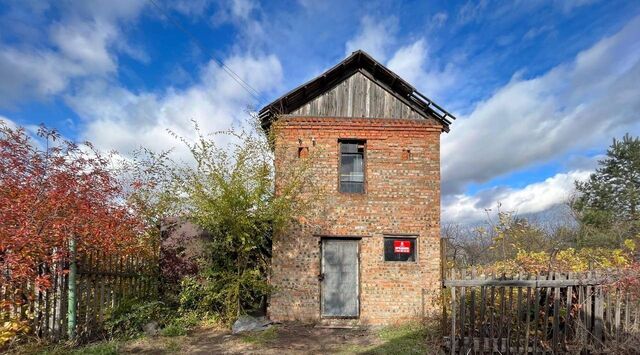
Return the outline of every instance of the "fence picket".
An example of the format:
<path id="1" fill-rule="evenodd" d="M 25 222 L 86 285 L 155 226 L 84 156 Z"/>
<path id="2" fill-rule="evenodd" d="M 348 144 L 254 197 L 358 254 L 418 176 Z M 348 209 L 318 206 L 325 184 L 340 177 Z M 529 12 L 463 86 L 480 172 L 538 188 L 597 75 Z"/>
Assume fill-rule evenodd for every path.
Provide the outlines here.
<path id="1" fill-rule="evenodd" d="M 495 286 L 491 286 L 490 289 L 490 303 L 491 307 L 490 320 L 490 347 L 492 352 L 496 352 L 495 333 Z M 491 277 L 495 280 L 495 274 L 492 273 Z"/>
<path id="2" fill-rule="evenodd" d="M 594 335 L 596 340 L 597 340 L 595 345 L 599 348 L 603 338 L 604 328 L 603 324 L 604 318 L 604 299 L 601 286 L 595 286 L 594 324 Z M 598 272 L 596 272 L 596 277 L 598 276 Z"/>
<path id="3" fill-rule="evenodd" d="M 604 337 L 610 337 L 613 333 L 613 307 L 614 307 L 612 303 L 613 301 L 611 296 L 611 292 L 607 292 L 604 296 L 605 304 L 604 312 L 605 312 L 604 320 L 605 318 Z"/>
<path id="4" fill-rule="evenodd" d="M 480 289 L 480 310 L 478 324 L 478 328 L 480 340 L 480 348 L 481 354 L 487 346 L 486 342 L 486 334 L 485 330 L 486 318 L 486 287 L 482 286 Z M 486 275 L 484 275 L 483 279 L 486 279 Z"/>
<path id="5" fill-rule="evenodd" d="M 452 288 L 451 289 L 451 331 L 449 339 L 450 339 L 450 351 L 452 355 L 455 354 L 456 334 L 456 311 L 457 307 L 456 302 L 456 287 Z M 451 276 L 455 277 L 455 271 L 453 271 Z"/>
<path id="6" fill-rule="evenodd" d="M 540 323 L 540 289 L 535 287 L 534 292 L 534 317 L 535 331 L 533 341 L 533 350 L 535 354 L 538 349 L 538 331 Z M 538 280 L 540 279 L 540 274 L 536 273 L 535 279 Z"/>
<path id="7" fill-rule="evenodd" d="M 558 345 L 560 337 L 559 331 L 560 321 L 559 317 L 560 313 L 560 287 L 555 287 L 553 291 L 554 292 L 553 303 L 553 308 L 552 329 L 553 349 L 554 353 L 558 353 Z M 554 272 L 554 280 L 562 276 Z"/>
<path id="8" fill-rule="evenodd" d="M 504 341 L 503 341 L 506 315 L 506 311 L 505 306 L 506 308 L 505 299 L 505 288 L 501 286 L 500 291 L 500 318 L 499 316 L 500 322 L 498 340 L 498 345 L 500 353 L 504 350 L 503 345 Z"/>
<path id="9" fill-rule="evenodd" d="M 625 332 L 629 331 L 631 318 L 630 315 L 630 306 L 629 293 L 625 293 L 625 300 L 624 305 L 625 303 L 624 310 L 624 323 L 623 328 Z"/>
<path id="10" fill-rule="evenodd" d="M 544 294 L 544 299 L 543 322 L 543 326 L 542 339 L 545 343 L 546 347 L 548 347 L 547 342 L 549 338 L 549 331 L 548 333 L 549 325 L 550 303 L 551 287 L 546 287 L 542 293 Z M 551 279 L 552 275 L 551 273 L 547 275 L 547 279 Z"/>
<path id="11" fill-rule="evenodd" d="M 523 347 L 524 347 L 524 352 L 527 353 L 529 352 L 529 337 L 531 317 L 531 288 L 527 286 L 526 301 L 525 310 L 526 318 L 525 335 L 525 339 Z M 527 279 L 530 279 L 530 275 L 527 275 Z"/>
<path id="12" fill-rule="evenodd" d="M 460 326 L 460 345 L 459 350 L 460 354 L 466 354 L 465 343 L 465 325 L 466 321 L 465 317 L 466 317 L 465 313 L 466 303 L 466 290 L 463 286 L 460 291 L 460 322 L 459 320 Z M 466 274 L 464 268 L 461 272 L 461 279 L 466 279 Z"/>
<path id="13" fill-rule="evenodd" d="M 518 286 L 517 291 L 517 312 L 516 329 L 515 327 L 516 333 L 516 353 L 520 353 L 520 349 L 522 330 L 520 326 L 520 322 L 522 318 L 522 288 Z M 522 275 L 518 274 L 518 279 L 520 279 Z"/>
<path id="14" fill-rule="evenodd" d="M 564 330 L 562 338 L 562 344 L 563 348 L 567 348 L 567 339 L 572 328 L 573 321 L 572 314 L 573 306 L 572 308 L 573 300 L 573 287 L 568 285 L 567 290 L 566 299 L 566 303 L 565 310 L 566 308 L 565 325 Z M 566 279 L 569 280 L 573 279 L 573 273 L 569 272 L 571 273 L 566 274 Z"/>
<path id="15" fill-rule="evenodd" d="M 621 318 L 621 294 L 619 289 L 615 289 L 615 310 L 614 325 L 613 330 L 614 338 L 616 341 L 620 341 L 620 336 L 621 330 L 620 332 Z"/>
<path id="16" fill-rule="evenodd" d="M 101 324 L 105 319 L 106 312 L 120 304 L 123 297 L 156 294 L 155 290 L 157 268 L 147 266 L 157 264 L 157 259 L 147 260 L 140 257 L 108 255 L 101 251 L 85 251 L 78 257 L 79 265 L 77 281 L 77 330 L 80 336 L 89 337 L 97 335 L 102 328 Z M 51 287 L 47 289 L 40 289 L 32 282 L 23 284 L 16 288 L 0 284 L 0 304 L 8 303 L 8 312 L 0 312 L 0 322 L 16 319 L 28 321 L 32 335 L 54 341 L 67 339 L 67 327 L 68 263 L 59 261 L 50 265 L 39 265 L 37 271 L 39 276 L 50 276 Z"/>
<path id="17" fill-rule="evenodd" d="M 451 318 L 449 344 L 451 353 L 529 353 L 587 353 L 606 348 L 608 342 L 624 341 L 623 336 L 634 329 L 640 330 L 640 304 L 622 289 L 605 287 L 605 280 L 600 272 L 574 273 L 548 273 L 544 276 L 518 275 L 508 277 L 504 274 L 498 278 L 471 269 L 470 274 L 463 270 L 457 275 L 454 269 L 448 274 L 452 279 L 442 282 L 451 295 L 450 312 Z"/>
<path id="18" fill-rule="evenodd" d="M 469 317 L 469 340 L 470 344 L 471 352 L 474 353 L 475 345 L 474 339 L 475 327 L 475 288 L 471 288 L 470 294 Z M 471 279 L 476 279 L 476 272 L 475 268 L 472 268 L 471 273 Z"/>

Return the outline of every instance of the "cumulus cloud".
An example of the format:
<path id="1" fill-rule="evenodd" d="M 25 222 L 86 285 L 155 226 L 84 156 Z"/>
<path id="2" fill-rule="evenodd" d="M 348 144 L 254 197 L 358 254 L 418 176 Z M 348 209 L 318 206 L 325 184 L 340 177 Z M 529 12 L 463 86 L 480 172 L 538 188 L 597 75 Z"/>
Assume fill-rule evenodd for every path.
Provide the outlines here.
<path id="1" fill-rule="evenodd" d="M 141 92 L 135 93 L 125 88 L 112 85 L 104 81 L 89 82 L 72 95 L 66 97 L 67 102 L 84 120 L 83 138 L 91 141 L 101 149 L 113 149 L 126 154 L 142 146 L 158 151 L 163 151 L 175 146 L 182 148 L 166 130 L 187 138 L 193 138 L 194 134 L 192 120 L 197 122 L 204 133 L 229 129 L 233 125 L 241 125 L 248 114 L 242 108 L 247 108 L 253 99 L 244 89 L 230 78 L 219 66 L 216 62 L 212 61 L 201 71 L 198 83 L 185 89 L 169 88 L 161 92 Z M 274 56 L 244 56 L 238 55 L 225 59 L 225 64 L 232 69 L 246 82 L 259 92 L 267 92 L 280 87 L 282 79 L 282 70 L 279 60 Z M 178 155 L 185 153 L 178 151 Z"/>
<path id="2" fill-rule="evenodd" d="M 442 203 L 442 218 L 444 222 L 471 223 L 479 221 L 485 218 L 487 209 L 495 209 L 500 204 L 502 211 L 513 211 L 519 214 L 529 214 L 542 212 L 560 204 L 566 203 L 574 192 L 574 181 L 579 180 L 586 180 L 592 172 L 583 170 L 577 170 L 569 172 L 557 174 L 541 182 L 534 183 L 520 189 L 499 187 L 483 190 L 472 196 L 463 194 L 444 196 Z"/>
<path id="3" fill-rule="evenodd" d="M 454 67 L 448 64 L 443 70 L 439 70 L 429 59 L 429 50 L 425 39 L 420 39 L 411 44 L 399 48 L 388 62 L 388 67 L 409 82 L 416 86 L 430 97 L 437 97 L 439 93 L 449 88 L 455 82 L 456 78 Z"/>
<path id="4" fill-rule="evenodd" d="M 50 31 L 53 44 L 59 49 L 62 56 L 87 72 L 102 73 L 114 71 L 116 66 L 115 60 L 108 50 L 107 44 L 114 40 L 117 34 L 117 31 L 113 24 L 102 21 L 94 21 L 88 22 L 81 21 L 54 25 Z"/>
<path id="5" fill-rule="evenodd" d="M 383 18 L 375 18 L 366 15 L 361 21 L 360 29 L 356 36 L 346 42 L 345 56 L 347 56 L 357 49 L 363 49 L 377 60 L 387 65 L 393 71 L 431 97 L 435 97 L 452 86 L 456 79 L 456 71 L 453 65 L 449 64 L 442 69 L 432 60 L 427 42 L 424 38 L 419 38 L 406 45 L 397 47 L 397 43 L 401 41 L 397 36 L 397 18 L 393 17 Z M 447 19 L 446 13 L 436 13 L 432 19 L 432 25 L 441 26 Z"/>
<path id="6" fill-rule="evenodd" d="M 640 45 L 636 34 L 640 32 L 640 16 L 612 36 L 601 40 L 590 48 L 578 54 L 574 61 L 557 66 L 543 75 L 529 79 L 524 79 L 518 75 L 486 101 L 479 103 L 469 116 L 460 118 L 454 125 L 451 133 L 443 137 L 442 154 L 443 194 L 458 194 L 468 182 L 485 182 L 493 178 L 525 167 L 533 163 L 546 161 L 572 150 L 585 148 L 608 141 L 611 136 L 627 130 L 638 129 L 638 113 L 640 109 Z"/>
<path id="7" fill-rule="evenodd" d="M 388 51 L 395 41 L 395 35 L 397 31 L 397 18 L 391 17 L 384 19 L 378 19 L 368 16 L 364 16 L 361 21 L 361 26 L 360 30 L 356 36 L 346 42 L 345 56 L 348 56 L 354 51 L 361 49 L 367 52 L 379 61 L 386 62 Z"/>
<path id="8" fill-rule="evenodd" d="M 103 76 L 117 72 L 117 58 L 111 49 L 115 48 L 137 59 L 145 60 L 146 56 L 140 49 L 122 40 L 119 26 L 122 22 L 135 19 L 140 13 L 143 6 L 143 2 L 114 0 L 109 2 L 99 1 L 86 1 L 75 3 L 55 3 L 50 6 L 35 8 L 30 11 L 14 11 L 13 15 L 3 20 L 11 23 L 22 20 L 38 22 L 38 18 L 47 17 L 50 11 L 59 11 L 64 17 L 42 26 L 46 29 L 37 35 L 20 38 L 27 39 L 19 44 L 0 43 L 0 75 L 3 79 L 0 83 L 0 106 L 10 106 L 22 100 L 31 98 L 42 99 L 61 93 L 67 88 L 72 80 L 79 78 Z M 3 26 L 11 33 L 12 26 Z"/>
<path id="9" fill-rule="evenodd" d="M 259 8 L 259 4 L 253 0 L 227 0 L 219 2 L 219 9 L 213 14 L 212 20 L 215 25 L 219 25 L 227 22 L 234 23 L 238 23 L 247 22 L 254 11 Z"/>

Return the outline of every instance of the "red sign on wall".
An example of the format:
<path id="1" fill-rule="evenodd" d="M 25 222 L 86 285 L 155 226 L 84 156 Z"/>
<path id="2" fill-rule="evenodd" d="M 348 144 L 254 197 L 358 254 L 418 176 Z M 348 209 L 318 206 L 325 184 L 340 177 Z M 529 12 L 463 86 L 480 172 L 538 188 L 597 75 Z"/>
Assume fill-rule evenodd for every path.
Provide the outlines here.
<path id="1" fill-rule="evenodd" d="M 410 248 L 411 242 L 408 240 L 394 240 L 394 253 L 410 254 Z"/>

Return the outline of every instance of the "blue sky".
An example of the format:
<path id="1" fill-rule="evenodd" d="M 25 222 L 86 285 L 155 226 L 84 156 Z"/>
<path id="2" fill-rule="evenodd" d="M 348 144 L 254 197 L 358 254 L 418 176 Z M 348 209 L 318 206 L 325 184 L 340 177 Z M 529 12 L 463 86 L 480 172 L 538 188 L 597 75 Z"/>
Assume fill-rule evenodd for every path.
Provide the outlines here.
<path id="1" fill-rule="evenodd" d="M 245 121 L 247 110 L 259 108 L 274 98 L 332 66 L 354 50 L 363 48 L 459 118 L 442 138 L 443 221 L 469 223 L 484 217 L 484 210 L 501 203 L 503 209 L 536 214 L 566 201 L 572 192 L 573 180 L 587 177 L 613 137 L 626 133 L 640 134 L 640 1 L 557 0 L 553 1 L 316 1 L 310 0 L 261 2 L 252 0 L 208 1 L 156 1 L 159 6 L 193 35 L 201 45 L 197 45 L 148 0 L 113 0 L 109 1 L 0 1 L 0 120 L 29 127 L 43 123 L 76 140 L 90 140 L 103 149 L 116 149 L 125 155 L 141 145 L 162 151 L 177 145 L 165 129 L 187 136 L 193 135 L 191 120 L 196 120 L 204 130 L 221 130 Z M 256 100 L 226 74 L 213 58 L 218 58 L 260 93 Z"/>

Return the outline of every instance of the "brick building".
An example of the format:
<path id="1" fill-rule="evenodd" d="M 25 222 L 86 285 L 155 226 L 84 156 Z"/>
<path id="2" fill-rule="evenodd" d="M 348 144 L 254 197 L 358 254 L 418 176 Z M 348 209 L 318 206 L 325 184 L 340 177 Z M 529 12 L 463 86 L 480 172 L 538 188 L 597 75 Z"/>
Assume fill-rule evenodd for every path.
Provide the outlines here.
<path id="1" fill-rule="evenodd" d="M 275 133 L 276 179 L 287 168 L 286 159 L 312 157 L 312 185 L 321 191 L 316 212 L 286 233 L 274 237 L 271 282 L 276 288 L 270 299 L 268 311 L 271 319 L 283 321 L 294 320 L 331 323 L 335 322 L 380 325 L 420 318 L 435 307 L 440 285 L 440 133 L 447 130 L 453 117 L 406 82 L 362 51 L 357 51 L 343 61 L 318 77 L 279 98 L 259 111 L 263 129 Z"/>

